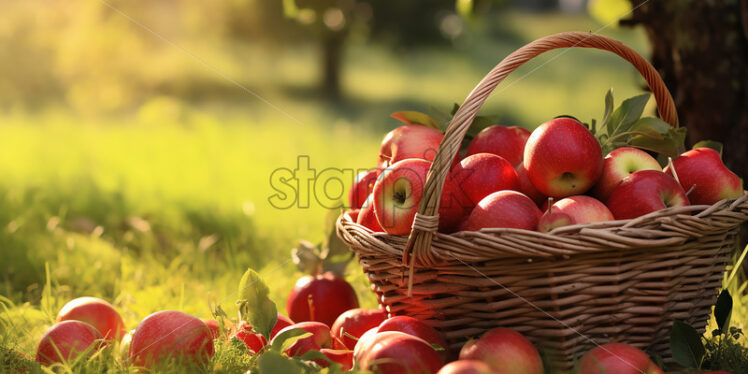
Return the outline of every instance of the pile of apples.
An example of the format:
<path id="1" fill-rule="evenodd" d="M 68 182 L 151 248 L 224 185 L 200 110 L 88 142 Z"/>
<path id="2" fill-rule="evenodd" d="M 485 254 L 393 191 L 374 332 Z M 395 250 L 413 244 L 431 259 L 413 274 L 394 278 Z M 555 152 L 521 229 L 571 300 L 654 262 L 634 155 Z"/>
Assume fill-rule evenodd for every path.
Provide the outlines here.
<path id="1" fill-rule="evenodd" d="M 655 158 L 645 151 L 629 147 L 618 148 L 603 157 L 600 143 L 584 125 L 573 118 L 559 117 L 544 123 L 531 133 L 520 127 L 491 126 L 484 129 L 469 143 L 463 159 L 457 154 L 444 184 L 439 206 L 439 232 L 476 231 L 486 228 L 512 228 L 548 232 L 561 226 L 636 218 L 665 208 L 692 205 L 711 205 L 721 200 L 739 198 L 743 193 L 743 181 L 724 165 L 718 152 L 709 148 L 697 148 L 683 153 L 663 169 Z M 426 126 L 411 124 L 393 129 L 381 142 L 377 167 L 359 174 L 349 193 L 349 200 L 356 222 L 374 231 L 397 235 L 409 235 L 422 195 L 428 171 L 443 138 L 441 131 Z"/>
<path id="2" fill-rule="evenodd" d="M 248 355 L 262 357 L 281 338 L 296 330 L 304 334 L 289 344 L 282 344 L 283 355 L 301 360 L 319 369 L 335 365 L 336 372 L 362 370 L 379 374 L 411 373 L 416 374 L 447 374 L 490 373 L 539 374 L 544 372 L 543 360 L 535 346 L 521 334 L 509 328 L 497 327 L 466 343 L 457 354 L 446 352 L 447 343 L 443 334 L 426 323 L 412 317 L 388 315 L 384 310 L 360 308 L 355 292 L 345 280 L 330 273 L 301 277 L 289 295 L 286 307 L 289 318 L 279 313 L 267 340 L 248 321 L 239 321 L 235 327 L 225 320 L 221 323 L 214 319 L 203 320 L 179 311 L 159 311 L 143 319 L 134 331 L 127 332 L 121 316 L 111 304 L 98 298 L 85 297 L 72 300 L 62 308 L 55 324 L 45 333 L 38 346 L 36 360 L 44 366 L 89 357 L 97 351 L 119 344 L 125 365 L 148 369 L 177 364 L 206 367 L 217 345 L 244 344 Z M 580 374 L 615 373 L 662 373 L 661 369 L 641 350 L 625 344 L 612 343 L 594 348 L 584 355 L 579 362 Z"/>

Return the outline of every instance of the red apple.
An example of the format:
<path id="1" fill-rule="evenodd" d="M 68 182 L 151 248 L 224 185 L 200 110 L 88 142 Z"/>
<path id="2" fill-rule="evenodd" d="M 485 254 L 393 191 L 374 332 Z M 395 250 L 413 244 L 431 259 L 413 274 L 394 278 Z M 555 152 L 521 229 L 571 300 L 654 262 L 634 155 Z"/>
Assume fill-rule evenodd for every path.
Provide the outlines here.
<path id="1" fill-rule="evenodd" d="M 293 329 L 301 329 L 312 334 L 313 335 L 296 340 L 291 346 L 286 349 L 285 353 L 289 356 L 300 356 L 309 351 L 318 351 L 322 348 L 332 348 L 333 342 L 329 327 L 323 323 L 317 322 L 311 322 L 302 322 L 291 325 L 279 331 L 278 335 Z"/>
<path id="2" fill-rule="evenodd" d="M 338 349 L 334 349 L 322 348 L 319 352 L 323 354 L 331 361 L 340 364 L 342 371 L 348 371 L 352 369 L 353 365 L 353 352 L 349 350 Z M 326 367 L 330 366 L 330 362 L 326 360 L 320 359 L 316 359 L 312 360 L 322 367 Z"/>
<path id="3" fill-rule="evenodd" d="M 483 129 L 470 143 L 467 150 L 466 156 L 469 156 L 480 153 L 491 153 L 506 159 L 513 167 L 522 163 L 523 159 L 525 144 L 531 133 L 527 130 L 523 128 L 515 126 L 506 127 L 499 125 L 495 125 Z"/>
<path id="4" fill-rule="evenodd" d="M 57 316 L 57 321 L 78 320 L 89 324 L 94 327 L 108 340 L 118 340 L 124 336 L 126 332 L 125 325 L 122 318 L 112 305 L 101 299 L 93 297 L 81 297 L 68 302 L 60 311 Z"/>
<path id="5" fill-rule="evenodd" d="M 469 204 L 466 208 L 471 209 L 481 201 L 485 197 L 494 192 L 505 190 L 519 190 L 519 181 L 516 172 L 509 162 L 501 157 L 492 154 L 484 153 L 479 153 L 466 157 L 450 171 L 449 179 L 453 180 L 459 186 L 459 190 L 469 199 Z"/>
<path id="6" fill-rule="evenodd" d="M 519 185 L 519 192 L 521 192 L 527 196 L 534 201 L 536 205 L 540 205 L 547 201 L 547 197 L 538 191 L 535 187 L 530 180 L 526 170 L 523 164 L 519 164 L 515 169 L 517 173 L 518 177 Z"/>
<path id="7" fill-rule="evenodd" d="M 434 157 L 444 135 L 439 131 L 425 126 L 417 125 L 406 125 L 397 128 L 388 133 L 384 138 L 381 145 L 379 155 L 378 168 L 382 169 L 394 164 L 402 160 L 413 158 L 433 161 Z"/>
<path id="8" fill-rule="evenodd" d="M 600 178 L 593 190 L 593 194 L 599 199 L 605 203 L 612 192 L 624 178 L 633 173 L 640 170 L 662 170 L 659 164 L 654 158 L 644 151 L 635 148 L 627 147 L 622 147 L 614 150 L 605 157 L 603 163 L 603 170 Z"/>
<path id="9" fill-rule="evenodd" d="M 311 321 L 321 322 L 329 326 L 333 324 L 339 315 L 348 310 L 359 306 L 357 297 L 352 287 L 343 279 L 336 276 L 332 273 L 328 272 L 314 276 L 305 276 L 299 279 L 289 295 L 286 305 L 286 310 L 291 319 L 296 322 Z"/>
<path id="10" fill-rule="evenodd" d="M 62 363 L 74 359 L 80 354 L 85 352 L 89 355 L 94 353 L 103 340 L 103 336 L 96 328 L 89 324 L 81 321 L 73 320 L 68 320 L 57 323 L 47 330 L 40 342 L 37 348 L 36 361 L 44 365 L 50 365 L 56 363 Z"/>
<path id="11" fill-rule="evenodd" d="M 430 344 L 435 344 L 446 350 L 447 346 L 447 343 L 441 333 L 432 327 L 422 321 L 412 317 L 406 316 L 394 316 L 394 317 L 387 319 L 378 326 L 377 331 L 379 333 L 387 331 L 397 331 L 412 335 L 422 339 Z"/>
<path id="12" fill-rule="evenodd" d="M 353 349 L 357 343 L 357 339 L 367 331 L 380 325 L 387 317 L 387 313 L 380 309 L 372 309 L 358 308 L 349 310 L 339 316 L 333 324 L 331 330 L 333 337 L 337 338 L 344 345 L 338 349 Z"/>
<path id="13" fill-rule="evenodd" d="M 727 168 L 722 161 L 718 152 L 709 148 L 697 148 L 684 153 L 673 161 L 673 167 L 677 175 L 678 180 L 685 191 L 689 191 L 688 198 L 691 203 L 697 205 L 711 205 L 723 199 L 735 199 L 743 195 L 743 182 L 738 176 Z M 668 166 L 666 172 L 672 174 Z"/>
<path id="14" fill-rule="evenodd" d="M 380 173 L 380 169 L 371 169 L 373 170 L 363 171 L 358 174 L 349 192 L 349 199 L 350 209 L 358 209 L 362 207 L 367 198 L 371 193 L 373 189 L 373 186 Z"/>
<path id="15" fill-rule="evenodd" d="M 615 218 L 621 220 L 634 218 L 669 207 L 689 206 L 689 201 L 684 190 L 672 176 L 659 171 L 651 170 L 640 170 L 623 179 L 610 196 L 607 203 Z"/>
<path id="16" fill-rule="evenodd" d="M 475 360 L 458 360 L 450 363 L 441 368 L 437 374 L 496 374 L 496 372 L 492 370 L 490 366 L 485 363 L 481 361 Z"/>
<path id="17" fill-rule="evenodd" d="M 406 235 L 410 233 L 414 216 L 418 209 L 421 198 L 426 177 L 431 163 L 421 159 L 407 159 L 395 163 L 385 170 L 374 186 L 374 208 L 378 221 L 386 233 L 394 235 Z"/>
<path id="18" fill-rule="evenodd" d="M 253 328 L 249 323 L 245 321 L 241 321 L 236 331 L 230 337 L 230 341 L 235 339 L 243 342 L 252 353 L 260 352 L 261 349 L 267 345 L 267 339 L 261 334 L 254 332 Z"/>
<path id="19" fill-rule="evenodd" d="M 620 343 L 610 343 L 600 346 L 598 346 L 586 353 L 579 361 L 580 374 L 602 374 L 606 373 L 627 374 L 661 374 L 664 372 L 642 351 L 629 345 Z"/>
<path id="20" fill-rule="evenodd" d="M 200 365 L 205 365 L 214 353 L 213 339 L 209 328 L 200 319 L 180 311 L 170 310 L 156 312 L 143 319 L 137 327 L 132 337 L 129 353 L 130 359 L 134 365 L 147 368 L 154 367 L 166 362 L 170 359 L 182 358 Z"/>
<path id="21" fill-rule="evenodd" d="M 396 331 L 379 332 L 371 337 L 370 348 L 362 353 L 356 364 L 363 370 L 369 370 L 381 374 L 397 374 L 404 373 L 419 374 L 436 373 L 443 364 L 442 357 L 426 341 L 411 335 Z"/>
<path id="22" fill-rule="evenodd" d="M 217 340 L 220 336 L 220 325 L 218 321 L 214 319 L 202 319 L 202 320 L 210 330 L 212 338 Z"/>
<path id="23" fill-rule="evenodd" d="M 501 191 L 490 194 L 478 203 L 461 227 L 461 231 L 477 231 L 483 228 L 514 228 L 530 230 L 534 230 L 537 228 L 541 213 L 537 206 L 531 199 L 521 193 L 514 191 Z"/>
<path id="24" fill-rule="evenodd" d="M 357 216 L 356 223 L 366 227 L 375 232 L 384 232 L 377 219 L 374 208 L 373 198 L 373 194 L 370 194 Z"/>
<path id="25" fill-rule="evenodd" d="M 614 216 L 604 204 L 595 198 L 583 195 L 577 195 L 564 198 L 555 202 L 550 208 L 550 212 L 559 212 L 567 214 L 575 224 L 579 224 L 601 222 L 610 221 L 614 220 Z"/>
<path id="26" fill-rule="evenodd" d="M 556 198 L 581 194 L 591 188 L 598 180 L 602 172 L 603 164 L 602 151 L 599 143 L 592 133 L 579 122 L 570 118 L 563 117 L 551 120 L 541 125 L 531 134 L 526 144 L 523 164 L 533 185 L 543 194 Z"/>
<path id="27" fill-rule="evenodd" d="M 461 350 L 459 356 L 460 360 L 477 360 L 485 362 L 494 370 L 501 373 L 528 374 L 543 374 L 543 364 L 537 349 L 526 338 L 516 331 L 505 328 L 495 328 L 483 334 L 480 339 L 468 341 Z"/>
<path id="28" fill-rule="evenodd" d="M 551 231 L 556 228 L 575 224 L 574 220 L 567 214 L 557 211 L 552 212 L 546 211 L 539 219 L 538 227 L 538 231 L 546 233 Z"/>

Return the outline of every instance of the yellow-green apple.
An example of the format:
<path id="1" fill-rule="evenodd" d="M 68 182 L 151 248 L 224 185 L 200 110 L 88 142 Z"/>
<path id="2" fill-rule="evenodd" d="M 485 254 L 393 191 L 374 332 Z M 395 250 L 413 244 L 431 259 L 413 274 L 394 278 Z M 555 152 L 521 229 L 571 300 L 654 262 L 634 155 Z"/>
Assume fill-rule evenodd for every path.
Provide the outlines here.
<path id="1" fill-rule="evenodd" d="M 441 368 L 437 374 L 496 374 L 497 372 L 493 371 L 490 366 L 485 363 L 481 361 L 475 360 L 459 360 L 449 363 Z"/>
<path id="2" fill-rule="evenodd" d="M 350 209 L 357 209 L 361 208 L 372 191 L 375 182 L 381 171 L 378 169 L 371 169 L 373 170 L 363 171 L 358 174 L 349 192 L 349 204 Z"/>
<path id="3" fill-rule="evenodd" d="M 526 144 L 523 163 L 530 180 L 537 189 L 545 195 L 557 198 L 581 194 L 590 189 L 598 180 L 602 172 L 603 162 L 601 147 L 594 135 L 583 125 L 574 119 L 563 117 L 546 122 L 533 131 Z"/>
<path id="4" fill-rule="evenodd" d="M 743 181 L 724 165 L 718 152 L 709 148 L 696 148 L 682 154 L 673 161 L 673 167 L 680 183 L 684 190 L 689 191 L 688 198 L 691 203 L 697 205 L 711 205 L 722 199 L 735 199 L 743 195 Z M 673 174 L 668 165 L 666 172 Z"/>
<path id="5" fill-rule="evenodd" d="M 644 352 L 632 346 L 621 343 L 609 343 L 594 348 L 588 352 L 580 359 L 579 364 L 580 374 L 603 374 L 607 373 L 626 374 L 662 374 L 663 372 Z"/>
<path id="6" fill-rule="evenodd" d="M 499 125 L 495 125 L 483 129 L 470 143 L 467 150 L 466 156 L 482 153 L 491 153 L 502 157 L 508 161 L 513 167 L 521 163 L 523 159 L 525 144 L 530 135 L 530 131 L 518 126 L 513 126 L 507 127 Z"/>
<path id="7" fill-rule="evenodd" d="M 379 155 L 378 168 L 381 169 L 388 167 L 402 160 L 414 158 L 432 161 L 444 135 L 439 131 L 425 126 L 417 125 L 406 125 L 397 128 L 388 133 L 384 138 L 381 144 Z"/>
<path id="8" fill-rule="evenodd" d="M 282 334 L 287 331 L 295 329 L 301 329 L 313 335 L 306 337 L 297 340 L 284 351 L 288 356 L 300 356 L 309 351 L 318 351 L 322 348 L 332 348 L 333 341 L 329 327 L 325 323 L 310 321 L 293 324 L 281 330 L 280 330 L 275 339 Z"/>
<path id="9" fill-rule="evenodd" d="M 387 312 L 383 310 L 379 309 L 356 308 L 347 311 L 340 315 L 333 324 L 331 330 L 333 337 L 337 338 L 336 342 L 340 342 L 343 346 L 335 348 L 342 349 L 353 349 L 358 339 L 367 331 L 380 325 L 387 317 Z"/>
<path id="10" fill-rule="evenodd" d="M 540 205 L 545 202 L 547 197 L 537 190 L 530 180 L 526 170 L 521 162 L 515 169 L 517 173 L 518 177 L 519 185 L 519 192 L 521 192 L 527 196 L 534 201 L 536 205 Z"/>
<path id="11" fill-rule="evenodd" d="M 421 159 L 406 159 L 395 163 L 383 171 L 382 175 L 375 184 L 373 193 L 374 209 L 379 223 L 385 232 L 394 235 L 406 235 L 410 233 L 414 216 L 418 209 L 426 178 L 431 162 Z"/>
<path id="12" fill-rule="evenodd" d="M 593 194 L 600 200 L 605 202 L 615 188 L 624 178 L 633 173 L 640 170 L 662 170 L 658 162 L 654 158 L 644 151 L 635 148 L 627 147 L 621 147 L 612 151 L 604 158 L 602 174 L 598 182 L 593 189 Z"/>
<path id="13" fill-rule="evenodd" d="M 88 323 L 98 330 L 107 340 L 120 340 L 126 333 L 125 325 L 122 318 L 112 305 L 104 300 L 93 297 L 81 297 L 73 300 L 64 305 L 57 315 L 57 321 L 76 320 Z"/>
<path id="14" fill-rule="evenodd" d="M 96 328 L 89 324 L 81 321 L 73 320 L 58 322 L 49 329 L 48 329 L 40 341 L 37 348 L 36 361 L 44 365 L 66 362 L 74 359 L 84 352 L 90 355 L 94 353 L 99 346 L 103 343 L 103 336 Z"/>
<path id="15" fill-rule="evenodd" d="M 299 279 L 287 298 L 286 307 L 287 314 L 294 322 L 314 321 L 321 322 L 328 326 L 332 325 L 340 314 L 350 309 L 359 307 L 357 296 L 351 285 L 343 279 L 330 272 L 326 272 L 315 276 L 304 276 Z"/>
<path id="16" fill-rule="evenodd" d="M 620 220 L 634 218 L 669 207 L 689 206 L 689 201 L 683 188 L 672 176 L 663 172 L 654 170 L 640 170 L 624 178 L 614 190 L 607 201 L 607 205 L 615 218 Z"/>
<path id="17" fill-rule="evenodd" d="M 575 224 L 574 220 L 567 214 L 559 211 L 553 211 L 553 212 L 549 210 L 542 214 L 539 220 L 538 227 L 538 231 L 546 233 L 551 231 L 556 228 Z"/>
<path id="18" fill-rule="evenodd" d="M 516 331 L 506 328 L 495 328 L 483 334 L 479 339 L 468 341 L 461 350 L 459 356 L 460 360 L 477 360 L 485 362 L 494 370 L 501 373 L 526 374 L 543 374 L 543 364 L 537 349 L 526 338 Z"/>
<path id="19" fill-rule="evenodd" d="M 460 231 L 477 231 L 483 228 L 513 228 L 531 230 L 536 230 L 541 213 L 537 206 L 532 200 L 520 192 L 507 190 L 495 192 L 487 196 L 477 204 L 461 227 Z"/>
<path id="20" fill-rule="evenodd" d="M 375 232 L 382 232 L 384 231 L 378 221 L 375 213 L 373 199 L 373 194 L 370 194 L 363 206 L 358 213 L 356 223 L 364 226 Z"/>
<path id="21" fill-rule="evenodd" d="M 356 361 L 361 370 L 369 370 L 381 374 L 398 374 L 402 373 L 419 374 L 435 374 L 443 364 L 442 358 L 430 344 L 417 337 L 397 331 L 385 331 L 373 335 L 368 349 L 364 351 Z"/>
<path id="22" fill-rule="evenodd" d="M 180 311 L 170 310 L 156 312 L 143 319 L 137 327 L 132 337 L 129 352 L 130 361 L 136 366 L 148 368 L 162 365 L 172 359 L 184 359 L 185 363 L 190 362 L 201 366 L 207 364 L 214 353 L 214 348 L 212 336 L 210 330 L 203 321 L 198 318 Z"/>

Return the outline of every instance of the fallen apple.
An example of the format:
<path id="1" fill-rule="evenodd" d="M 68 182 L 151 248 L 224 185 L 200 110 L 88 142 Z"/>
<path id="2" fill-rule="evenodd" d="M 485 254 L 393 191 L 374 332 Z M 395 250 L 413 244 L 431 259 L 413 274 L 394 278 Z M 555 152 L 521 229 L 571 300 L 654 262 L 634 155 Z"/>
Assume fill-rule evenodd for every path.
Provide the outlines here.
<path id="1" fill-rule="evenodd" d="M 72 300 L 64 305 L 57 315 L 57 321 L 77 320 L 88 323 L 95 328 L 108 340 L 119 340 L 125 335 L 126 331 L 125 325 L 122 318 L 112 305 L 104 300 L 93 297 L 82 297 Z"/>
<path id="2" fill-rule="evenodd" d="M 67 362 L 76 358 L 81 354 L 85 353 L 89 355 L 93 354 L 103 343 L 104 337 L 96 328 L 85 322 L 74 320 L 69 320 L 57 323 L 48 329 L 38 344 L 36 356 L 36 361 L 44 365 Z"/>
<path id="3" fill-rule="evenodd" d="M 328 326 L 332 325 L 341 313 L 359 306 L 357 297 L 352 287 L 343 279 L 336 276 L 332 273 L 327 272 L 313 276 L 304 276 L 298 280 L 288 297 L 286 304 L 286 310 L 290 318 L 295 322 L 314 321 L 322 322 Z"/>

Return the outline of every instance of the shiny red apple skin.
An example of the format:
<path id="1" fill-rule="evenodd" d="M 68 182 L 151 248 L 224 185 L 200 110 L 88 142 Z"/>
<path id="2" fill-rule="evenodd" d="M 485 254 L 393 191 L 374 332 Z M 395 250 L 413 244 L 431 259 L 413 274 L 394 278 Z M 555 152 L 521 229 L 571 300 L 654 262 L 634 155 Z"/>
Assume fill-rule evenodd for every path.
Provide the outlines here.
<path id="1" fill-rule="evenodd" d="M 239 325 L 236 332 L 231 335 L 229 339 L 232 340 L 236 339 L 243 342 L 251 352 L 255 353 L 260 352 L 261 349 L 267 345 L 267 339 L 260 334 L 253 331 L 252 327 L 248 322 L 242 321 Z"/>
<path id="2" fill-rule="evenodd" d="M 496 374 L 497 372 L 493 371 L 490 366 L 485 363 L 481 361 L 475 360 L 458 360 L 447 364 L 441 368 L 437 374 Z"/>
<path id="3" fill-rule="evenodd" d="M 556 228 L 575 224 L 574 220 L 567 214 L 557 211 L 552 212 L 548 211 L 541 215 L 538 225 L 538 231 L 545 233 L 549 232 Z"/>
<path id="4" fill-rule="evenodd" d="M 582 194 L 596 184 L 602 172 L 603 166 L 602 150 L 598 141 L 586 127 L 574 119 L 564 117 L 551 120 L 539 126 L 531 135 L 527 141 L 525 149 L 523 164 L 530 180 L 537 190 L 547 196 L 558 198 Z"/>
<path id="5" fill-rule="evenodd" d="M 384 232 L 384 231 L 378 221 L 376 215 L 374 208 L 373 198 L 373 194 L 370 194 L 363 206 L 358 213 L 356 223 L 364 226 L 375 232 Z"/>
<path id="6" fill-rule="evenodd" d="M 363 171 L 358 174 L 349 192 L 349 209 L 360 209 L 363 205 L 373 189 L 374 184 L 381 172 L 379 169 L 371 169 L 373 170 Z"/>
<path id="7" fill-rule="evenodd" d="M 662 169 L 656 159 L 655 159 L 646 152 L 632 147 L 621 147 L 610 152 L 603 160 L 603 169 L 600 178 L 592 191 L 594 196 L 598 198 L 601 202 L 606 202 L 612 192 L 624 178 L 633 173 L 640 170 L 660 170 Z"/>
<path id="8" fill-rule="evenodd" d="M 424 340 L 430 344 L 435 344 L 446 350 L 447 346 L 447 343 L 442 334 L 432 327 L 422 321 L 412 317 L 406 316 L 394 316 L 384 321 L 378 326 L 377 330 L 379 333 L 387 331 L 397 331 L 412 335 Z"/>
<path id="9" fill-rule="evenodd" d="M 181 357 L 200 365 L 205 365 L 214 354 L 213 339 L 209 328 L 200 319 L 180 311 L 170 310 L 156 312 L 143 319 L 137 327 L 132 337 L 129 353 L 131 363 L 136 366 L 148 368 L 154 367 L 168 359 Z"/>
<path id="10" fill-rule="evenodd" d="M 466 343 L 461 350 L 459 356 L 459 360 L 476 360 L 485 362 L 494 370 L 500 373 L 529 374 L 543 374 L 543 364 L 540 355 L 532 343 L 519 333 L 507 328 L 495 328 L 486 332 L 477 340 L 472 340 Z"/>
<path id="11" fill-rule="evenodd" d="M 96 328 L 107 340 L 120 340 L 126 333 L 125 325 L 121 316 L 111 304 L 104 300 L 93 297 L 81 297 L 70 301 L 60 310 L 57 316 L 57 322 L 69 320 L 76 320 L 85 322 Z"/>
<path id="12" fill-rule="evenodd" d="M 547 197 L 537 190 L 530 180 L 526 170 L 523 164 L 519 164 L 515 169 L 518 177 L 519 185 L 519 192 L 521 192 L 527 196 L 532 200 L 539 206 L 547 201 Z"/>
<path id="13" fill-rule="evenodd" d="M 472 204 L 471 208 L 491 193 L 504 190 L 512 190 L 519 191 L 519 180 L 516 171 L 508 161 L 499 156 L 487 153 L 479 153 L 467 157 L 452 169 L 450 173 L 450 178 L 456 181 L 461 189 L 470 200 Z"/>
<path id="14" fill-rule="evenodd" d="M 394 235 L 406 235 L 410 233 L 413 219 L 418 209 L 423 192 L 424 183 L 431 163 L 421 159 L 405 159 L 390 166 L 377 181 L 374 186 L 374 207 L 377 218 L 380 225 L 386 233 Z"/>
<path id="15" fill-rule="evenodd" d="M 743 195 L 743 181 L 724 165 L 718 152 L 709 148 L 696 148 L 682 154 L 672 162 L 678 179 L 685 192 L 690 190 L 688 197 L 692 205 L 711 205 L 723 199 L 735 199 Z M 668 166 L 665 171 L 672 174 Z"/>
<path id="16" fill-rule="evenodd" d="M 515 191 L 498 191 L 487 196 L 474 208 L 461 227 L 460 231 L 478 231 L 484 228 L 513 228 L 529 230 L 537 230 L 541 212 L 532 200 L 523 194 Z"/>
<path id="17" fill-rule="evenodd" d="M 326 272 L 315 276 L 305 276 L 299 279 L 289 295 L 286 305 L 286 311 L 291 320 L 296 322 L 313 321 L 321 322 L 329 326 L 333 324 L 339 315 L 348 310 L 360 307 L 353 287 L 344 280 L 329 272 Z"/>
<path id="18" fill-rule="evenodd" d="M 384 138 L 380 147 L 378 166 L 379 169 L 383 169 L 402 160 L 413 158 L 433 161 L 436 153 L 443 138 L 443 134 L 439 131 L 425 126 L 417 125 L 406 125 L 397 128 L 388 133 Z"/>
<path id="19" fill-rule="evenodd" d="M 569 215 L 575 224 L 581 224 L 590 223 L 611 221 L 615 219 L 607 206 L 600 201 L 592 197 L 583 195 L 575 195 L 556 201 L 551 207 L 551 212 L 557 211 Z"/>
<path id="20" fill-rule="evenodd" d="M 57 323 L 48 329 L 38 344 L 36 356 L 36 361 L 44 365 L 50 365 L 56 363 L 60 363 L 74 359 L 80 354 L 93 346 L 87 354 L 92 354 L 103 341 L 104 337 L 96 328 L 89 324 L 78 320 L 68 320 Z"/>
<path id="21" fill-rule="evenodd" d="M 494 125 L 481 130 L 475 138 L 470 143 L 467 150 L 466 156 L 469 156 L 480 153 L 491 153 L 506 159 L 513 167 L 519 165 L 523 160 L 525 144 L 531 134 L 530 131 L 520 127 L 514 126 L 507 127 L 499 125 Z"/>
<path id="22" fill-rule="evenodd" d="M 662 374 L 663 372 L 644 352 L 632 346 L 621 343 L 610 343 L 594 348 L 585 354 L 579 361 L 580 374 L 602 374 L 606 373 L 627 374 Z"/>
<path id="23" fill-rule="evenodd" d="M 370 370 L 380 374 L 399 374 L 403 373 L 420 374 L 432 374 L 437 372 L 443 364 L 442 357 L 425 341 L 414 336 L 397 331 L 388 331 L 374 334 L 370 348 L 363 353 L 357 363 L 362 370 Z"/>
<path id="24" fill-rule="evenodd" d="M 320 353 L 324 354 L 330 360 L 341 365 L 341 371 L 350 371 L 353 367 L 353 354 L 352 350 L 320 348 Z M 322 367 L 328 367 L 331 365 L 328 361 L 321 359 L 316 359 L 312 360 Z"/>
<path id="25" fill-rule="evenodd" d="M 663 172 L 652 170 L 642 170 L 634 173 L 625 178 L 616 188 L 608 199 L 607 205 L 616 219 L 621 220 L 634 218 L 669 207 L 688 206 L 689 202 L 685 192 L 679 183 L 671 176 Z"/>
<path id="26" fill-rule="evenodd" d="M 380 309 L 355 308 L 347 311 L 339 316 L 333 324 L 331 330 L 333 336 L 344 345 L 341 347 L 335 347 L 339 349 L 353 349 L 357 343 L 357 339 L 367 331 L 380 325 L 387 317 L 387 312 Z"/>
<path id="27" fill-rule="evenodd" d="M 279 331 L 278 336 L 286 331 L 294 329 L 301 329 L 312 334 L 313 335 L 296 340 L 285 352 L 288 356 L 300 356 L 309 351 L 318 351 L 322 348 L 332 348 L 333 341 L 330 329 L 326 324 L 318 322 L 309 321 L 305 322 L 300 322 L 289 326 Z"/>

